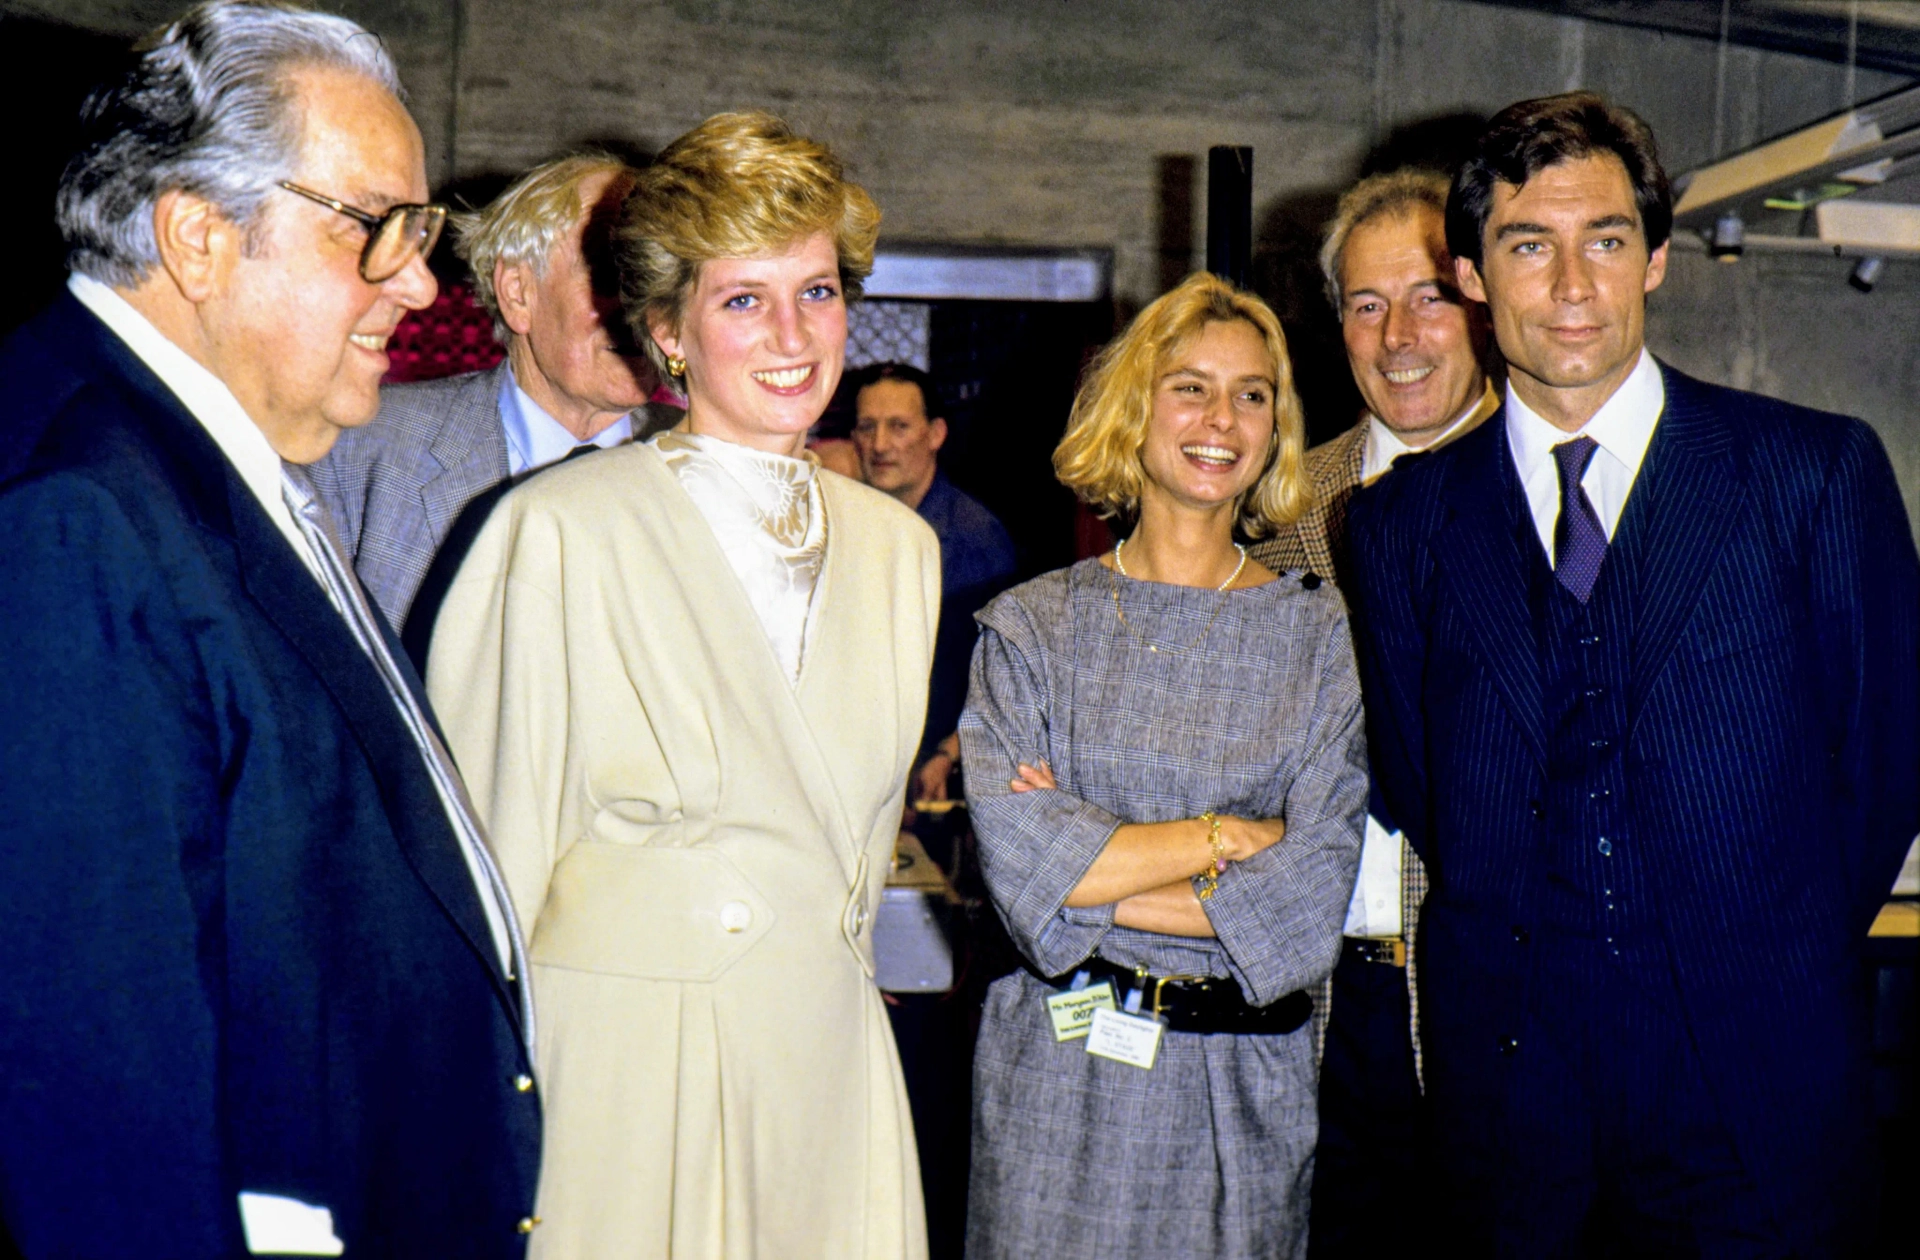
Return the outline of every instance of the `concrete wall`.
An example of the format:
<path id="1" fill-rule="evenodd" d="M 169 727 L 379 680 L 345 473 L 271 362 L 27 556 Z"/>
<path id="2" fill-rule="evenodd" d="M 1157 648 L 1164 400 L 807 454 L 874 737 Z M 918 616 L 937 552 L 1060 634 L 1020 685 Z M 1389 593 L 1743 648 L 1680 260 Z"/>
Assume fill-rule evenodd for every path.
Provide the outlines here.
<path id="1" fill-rule="evenodd" d="M 1342 421 L 1336 342 L 1306 262 L 1324 209 L 1364 162 L 1446 131 L 1431 120 L 1490 111 L 1512 100 L 1584 85 L 1607 93 L 1649 119 L 1675 172 L 1842 108 L 1845 72 L 1836 65 L 1736 47 L 1721 60 L 1712 42 L 1456 0 L 1192 0 L 1178 7 L 1151 0 L 1074 3 L 988 0 L 336 0 L 387 37 L 410 84 L 436 183 L 515 170 L 573 144 L 599 140 L 653 150 L 715 110 L 767 106 L 839 148 L 885 210 L 884 233 L 897 240 L 1111 247 L 1123 312 L 1152 297 L 1202 242 L 1165 238 L 1163 172 L 1204 171 L 1206 147 L 1220 142 L 1253 145 L 1260 282 L 1288 318 L 1323 432 Z M 1835 260 L 1754 258 L 1728 269 L 1687 254 L 1655 299 L 1650 338 L 1680 366 L 1708 377 L 1866 416 L 1885 436 L 1920 519 L 1919 263 L 1894 263 L 1871 296 L 1845 287 L 1846 264 Z M 131 34 L 176 10 L 154 0 L 0 0 L 0 13 Z M 1863 70 L 1855 92 L 1867 100 L 1900 82 Z M 1193 189 L 1191 223 L 1205 225 L 1204 188 Z M 1718 119 L 1713 108 L 1717 79 L 1726 85 Z"/>

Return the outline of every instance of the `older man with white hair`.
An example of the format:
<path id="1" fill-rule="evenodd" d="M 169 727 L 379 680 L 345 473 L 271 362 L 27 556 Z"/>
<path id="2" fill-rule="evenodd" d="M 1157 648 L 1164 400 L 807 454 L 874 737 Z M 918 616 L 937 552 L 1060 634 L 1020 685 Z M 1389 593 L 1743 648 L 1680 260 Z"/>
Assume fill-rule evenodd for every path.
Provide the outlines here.
<path id="1" fill-rule="evenodd" d="M 146 41 L 125 73 L 90 99 L 56 206 L 72 269 L 69 292 L 0 347 L 9 475 L 0 501 L 0 921 L 8 926 L 0 1014 L 0 1253 L 195 1259 L 253 1254 L 517 1258 L 531 1233 L 541 1129 L 524 945 L 481 830 L 416 679 L 349 569 L 304 468 L 376 411 L 387 340 L 405 312 L 429 305 L 437 288 L 424 263 L 446 211 L 428 203 L 422 144 L 380 41 L 350 21 L 263 0 L 222 0 L 197 7 Z"/>
<path id="2" fill-rule="evenodd" d="M 507 348 L 506 360 L 492 370 L 383 389 L 380 413 L 372 424 L 345 437 L 315 470 L 315 481 L 335 514 L 362 581 L 396 630 L 406 626 L 408 644 L 419 660 L 445 583 L 485 513 L 511 482 L 560 459 L 628 441 L 648 420 L 643 412 L 656 378 L 643 350 L 628 341 L 606 249 L 611 221 L 634 178 L 631 169 L 610 156 L 586 153 L 537 166 L 479 212 L 454 216 L 457 250 L 472 270 L 476 297 L 493 318 L 496 336 Z M 406 625 L 418 598 L 422 615 L 414 625 Z"/>

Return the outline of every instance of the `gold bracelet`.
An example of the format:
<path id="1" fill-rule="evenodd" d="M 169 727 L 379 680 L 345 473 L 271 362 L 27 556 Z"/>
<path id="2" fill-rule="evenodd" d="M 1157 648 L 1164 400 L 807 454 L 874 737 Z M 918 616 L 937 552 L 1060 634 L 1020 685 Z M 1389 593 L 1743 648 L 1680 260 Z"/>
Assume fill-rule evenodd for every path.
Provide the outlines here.
<path id="1" fill-rule="evenodd" d="M 1209 864 L 1197 878 L 1200 882 L 1195 891 L 1201 901 L 1209 900 L 1217 890 L 1219 874 L 1226 870 L 1225 845 L 1221 836 L 1219 819 L 1213 811 L 1207 811 L 1200 816 L 1209 826 L 1208 842 L 1211 853 Z"/>

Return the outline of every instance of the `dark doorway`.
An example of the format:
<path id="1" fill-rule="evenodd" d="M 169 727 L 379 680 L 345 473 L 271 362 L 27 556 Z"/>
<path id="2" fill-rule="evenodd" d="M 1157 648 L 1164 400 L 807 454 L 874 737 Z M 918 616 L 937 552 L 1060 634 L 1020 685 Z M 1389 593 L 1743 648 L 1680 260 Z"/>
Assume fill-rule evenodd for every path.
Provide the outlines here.
<path id="1" fill-rule="evenodd" d="M 60 174 L 79 142 L 78 111 L 87 93 L 118 70 L 130 41 L 34 18 L 0 15 L 0 116 L 10 119 L 9 156 L 14 175 L 7 196 L 0 202 L 0 238 L 14 243 L 19 261 L 8 285 L 0 288 L 0 336 L 12 330 L 56 296 L 66 277 L 65 250 L 54 220 L 54 202 Z"/>
<path id="2" fill-rule="evenodd" d="M 1114 315 L 1109 302 L 1061 303 L 948 300 L 934 303 L 930 344 L 933 377 L 945 392 L 950 435 L 941 462 L 955 484 L 984 503 L 1005 525 L 1020 551 L 1022 577 L 1073 563 L 1075 552 L 1075 498 L 1054 477 L 1050 456 L 1064 429 L 1080 374 L 1093 353 L 1112 336 Z"/>

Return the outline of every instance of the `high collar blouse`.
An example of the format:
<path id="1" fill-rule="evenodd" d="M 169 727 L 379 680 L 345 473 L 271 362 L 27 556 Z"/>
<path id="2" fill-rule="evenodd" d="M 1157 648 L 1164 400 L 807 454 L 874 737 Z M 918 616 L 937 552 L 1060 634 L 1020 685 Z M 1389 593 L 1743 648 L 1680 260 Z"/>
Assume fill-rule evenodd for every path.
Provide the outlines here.
<path id="1" fill-rule="evenodd" d="M 824 563 L 827 541 L 826 513 L 815 460 L 767 453 L 709 435 L 668 430 L 650 440 L 708 524 L 755 611 L 778 662 L 790 681 L 797 681 L 802 663 L 813 597 Z"/>

